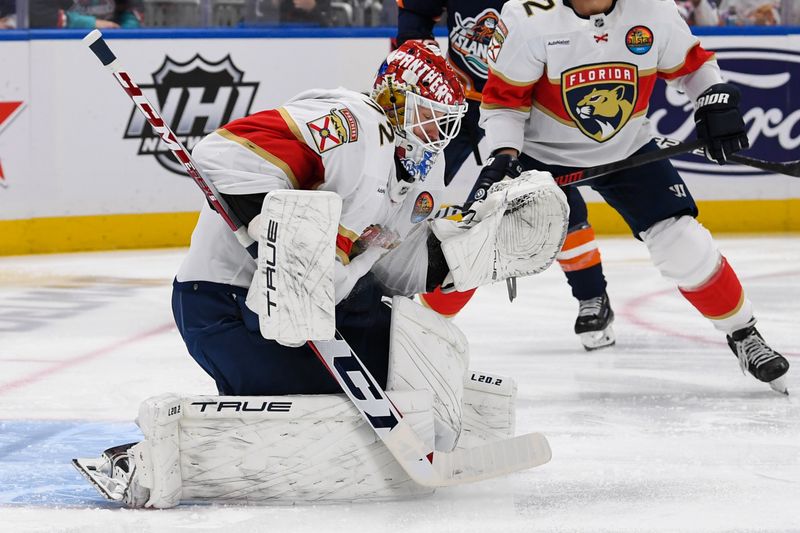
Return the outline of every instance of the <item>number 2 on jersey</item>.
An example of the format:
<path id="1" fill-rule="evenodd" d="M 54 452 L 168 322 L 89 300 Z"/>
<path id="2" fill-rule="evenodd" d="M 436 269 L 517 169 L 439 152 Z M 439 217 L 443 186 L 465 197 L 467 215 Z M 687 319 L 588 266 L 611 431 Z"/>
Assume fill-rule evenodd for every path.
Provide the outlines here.
<path id="1" fill-rule="evenodd" d="M 551 9 L 555 6 L 555 0 L 528 0 L 523 3 L 523 6 L 528 16 L 533 16 L 535 12 L 534 9 L 540 9 L 544 11 Z"/>

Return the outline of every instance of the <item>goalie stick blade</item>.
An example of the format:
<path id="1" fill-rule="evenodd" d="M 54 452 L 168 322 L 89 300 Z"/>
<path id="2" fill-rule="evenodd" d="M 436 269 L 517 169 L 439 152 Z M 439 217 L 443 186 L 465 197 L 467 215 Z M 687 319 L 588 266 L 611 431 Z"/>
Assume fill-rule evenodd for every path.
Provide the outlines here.
<path id="1" fill-rule="evenodd" d="M 542 434 L 530 433 L 509 439 L 492 442 L 471 449 L 458 449 L 451 453 L 435 452 L 433 464 L 441 479 L 446 481 L 446 485 L 455 485 L 479 481 L 536 467 L 549 462 L 552 456 L 548 441 Z"/>
<path id="2" fill-rule="evenodd" d="M 102 496 L 109 500 L 118 502 L 123 499 L 125 487 L 120 486 L 119 484 L 105 475 L 98 471 L 99 463 L 104 459 L 88 459 L 76 458 L 71 461 L 73 465 L 95 488 Z"/>
<path id="3" fill-rule="evenodd" d="M 548 442 L 541 434 L 530 434 L 485 444 L 471 449 L 442 452 L 431 450 L 407 422 L 341 335 L 337 332 L 335 341 L 310 341 L 309 344 L 380 439 L 413 481 L 427 487 L 443 487 L 479 481 L 538 466 L 550 460 L 551 454 Z"/>

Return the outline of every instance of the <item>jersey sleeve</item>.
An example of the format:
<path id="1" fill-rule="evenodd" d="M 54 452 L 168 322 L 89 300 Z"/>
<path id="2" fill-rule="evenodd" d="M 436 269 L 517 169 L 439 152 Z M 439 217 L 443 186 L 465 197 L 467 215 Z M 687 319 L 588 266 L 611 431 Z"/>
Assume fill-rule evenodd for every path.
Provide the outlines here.
<path id="1" fill-rule="evenodd" d="M 674 5 L 669 4 L 659 6 L 663 13 L 661 17 L 667 30 L 660 33 L 666 36 L 666 43 L 659 49 L 658 76 L 679 91 L 687 93 L 693 102 L 706 89 L 716 83 L 722 82 L 720 71 L 713 52 L 707 51 L 702 47 L 698 38 L 694 36 Z"/>
<path id="2" fill-rule="evenodd" d="M 535 52 L 540 39 L 530 32 L 528 17 L 521 3 L 509 2 L 503 6 L 500 18 L 487 52 L 489 69 L 487 82 L 483 90 L 480 125 L 485 129 L 491 150 L 506 147 L 521 150 L 525 123 L 530 114 L 534 86 L 544 73 L 545 63 Z"/>
<path id="3" fill-rule="evenodd" d="M 661 12 L 660 16 L 664 29 L 660 34 L 665 41 L 659 48 L 658 67 L 658 76 L 667 81 L 672 81 L 697 71 L 705 64 L 711 62 L 716 63 L 714 54 L 704 49 L 700 44 L 699 38 L 692 34 L 689 27 L 680 15 L 678 10 L 674 3 L 659 2 L 658 5 Z"/>

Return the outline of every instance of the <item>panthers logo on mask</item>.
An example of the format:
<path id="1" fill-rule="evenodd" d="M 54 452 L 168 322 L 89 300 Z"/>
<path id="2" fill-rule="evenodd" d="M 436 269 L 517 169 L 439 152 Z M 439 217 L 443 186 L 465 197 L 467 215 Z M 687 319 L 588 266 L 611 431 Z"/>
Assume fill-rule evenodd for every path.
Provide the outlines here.
<path id="1" fill-rule="evenodd" d="M 638 71 L 635 65 L 627 63 L 612 63 L 583 66 L 562 72 L 561 81 L 563 105 L 577 127 L 587 136 L 598 142 L 606 142 L 623 128 L 632 115 L 638 97 Z"/>

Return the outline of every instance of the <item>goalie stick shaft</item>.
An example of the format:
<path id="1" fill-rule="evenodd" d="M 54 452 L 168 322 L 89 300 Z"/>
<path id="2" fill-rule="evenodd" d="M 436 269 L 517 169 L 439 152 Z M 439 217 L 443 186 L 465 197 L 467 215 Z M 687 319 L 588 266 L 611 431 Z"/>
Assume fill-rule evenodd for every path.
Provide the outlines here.
<path id="1" fill-rule="evenodd" d="M 220 215 L 234 233 L 241 244 L 254 256 L 257 251 L 257 244 L 247 233 L 246 228 L 230 209 L 224 200 L 208 181 L 204 179 L 190 154 L 171 129 L 156 107 L 152 105 L 144 95 L 141 89 L 133 80 L 129 73 L 121 68 L 115 55 L 108 46 L 99 30 L 94 30 L 82 39 L 99 60 L 113 75 L 125 92 L 131 99 L 161 140 L 169 149 L 202 191 L 211 205 Z"/>
<path id="2" fill-rule="evenodd" d="M 550 449 L 545 436 L 534 433 L 488 444 L 473 449 L 450 452 L 434 452 L 413 430 L 344 338 L 337 331 L 335 340 L 307 342 L 379 438 L 387 447 L 412 480 L 424 486 L 438 487 L 477 481 L 541 465 L 550 460 Z M 205 179 L 188 152 L 156 109 L 147 99 L 128 73 L 120 67 L 117 59 L 104 40 L 99 30 L 92 30 L 83 41 L 114 76 L 161 139 L 169 148 L 205 195 L 212 206 L 220 215 L 252 257 L 257 258 L 257 243 L 247 233 L 246 228 L 231 210 L 210 181 Z"/>

